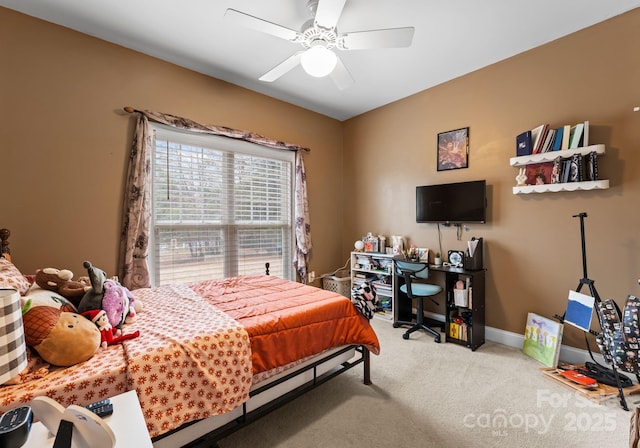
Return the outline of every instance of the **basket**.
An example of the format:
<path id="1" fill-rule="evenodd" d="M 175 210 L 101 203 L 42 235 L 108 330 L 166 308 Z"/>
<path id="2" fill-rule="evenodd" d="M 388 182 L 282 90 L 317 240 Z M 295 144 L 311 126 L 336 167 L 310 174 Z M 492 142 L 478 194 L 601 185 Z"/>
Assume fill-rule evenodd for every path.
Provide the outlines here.
<path id="1" fill-rule="evenodd" d="M 332 291 L 349 298 L 351 297 L 351 286 L 350 271 L 346 269 L 340 269 L 331 274 L 326 274 L 322 276 L 322 286 L 324 290 Z"/>

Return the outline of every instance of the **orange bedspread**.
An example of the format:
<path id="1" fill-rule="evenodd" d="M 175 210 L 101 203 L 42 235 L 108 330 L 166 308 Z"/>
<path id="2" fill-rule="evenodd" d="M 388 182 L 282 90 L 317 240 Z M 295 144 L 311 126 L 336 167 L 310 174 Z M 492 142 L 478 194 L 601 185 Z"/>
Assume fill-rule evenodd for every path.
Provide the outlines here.
<path id="1" fill-rule="evenodd" d="M 42 378 L 16 385 L 0 387 L 0 414 L 12 408 L 29 403 L 34 396 L 46 395 L 67 406 L 71 404 L 83 405 L 133 389 L 137 392 L 150 435 L 156 437 L 187 422 L 230 411 L 247 399 L 254 375 L 279 368 L 337 346 L 357 344 L 366 346 L 375 354 L 379 353 L 379 342 L 367 319 L 357 312 L 349 299 L 331 292 L 270 276 L 247 276 L 193 284 L 134 290 L 133 295 L 145 305 L 134 323 L 125 325 L 124 333 L 140 330 L 140 337 L 101 350 L 89 360 L 68 368 L 54 368 Z"/>
<path id="2" fill-rule="evenodd" d="M 191 285 L 192 289 L 242 324 L 248 333 L 251 341 L 253 373 L 257 374 L 321 352 L 337 346 L 355 344 L 364 345 L 375 354 L 379 354 L 379 341 L 368 320 L 357 311 L 349 299 L 332 292 L 275 277 L 257 275 L 202 282 Z"/>

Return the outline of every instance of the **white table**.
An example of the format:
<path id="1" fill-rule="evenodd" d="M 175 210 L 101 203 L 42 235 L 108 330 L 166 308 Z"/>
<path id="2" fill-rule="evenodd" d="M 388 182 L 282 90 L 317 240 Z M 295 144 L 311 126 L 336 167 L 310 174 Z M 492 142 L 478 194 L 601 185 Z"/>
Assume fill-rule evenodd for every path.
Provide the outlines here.
<path id="1" fill-rule="evenodd" d="M 152 442 L 147 430 L 146 425 L 137 396 L 135 391 L 130 391 L 110 398 L 113 405 L 113 414 L 104 418 L 104 420 L 112 430 L 116 438 L 115 448 L 152 448 Z M 47 448 L 53 446 L 55 439 L 41 423 L 37 422 L 32 425 L 29 437 L 26 443 L 22 448 Z"/>

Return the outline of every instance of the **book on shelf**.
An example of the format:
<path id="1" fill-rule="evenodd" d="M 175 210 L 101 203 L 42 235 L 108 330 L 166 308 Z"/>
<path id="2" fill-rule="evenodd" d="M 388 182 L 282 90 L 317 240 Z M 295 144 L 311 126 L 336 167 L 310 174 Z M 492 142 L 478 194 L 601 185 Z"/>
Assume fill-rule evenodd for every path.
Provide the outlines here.
<path id="1" fill-rule="evenodd" d="M 561 179 L 562 169 L 562 158 L 563 157 L 559 156 L 554 159 L 552 168 L 551 177 L 551 183 L 554 184 L 560 183 Z"/>
<path id="2" fill-rule="evenodd" d="M 582 139 L 582 135 L 584 127 L 584 123 L 579 123 L 571 127 L 569 149 L 575 149 L 579 147 Z"/>
<path id="3" fill-rule="evenodd" d="M 571 134 L 571 125 L 565 125 L 563 128 L 563 135 L 561 147 L 560 150 L 565 150 L 569 149 L 570 140 Z"/>
<path id="4" fill-rule="evenodd" d="M 586 180 L 591 181 L 598 181 L 597 153 L 595 151 L 593 151 L 586 156 L 585 170 L 585 174 Z"/>
<path id="5" fill-rule="evenodd" d="M 588 120 L 584 122 L 583 130 L 582 145 L 582 146 L 587 147 L 585 146 L 589 146 L 589 122 Z"/>
<path id="6" fill-rule="evenodd" d="M 546 132 L 548 129 L 548 124 L 543 124 L 531 130 L 532 138 L 532 154 L 536 154 L 539 153 L 542 145 L 546 136 Z"/>
<path id="7" fill-rule="evenodd" d="M 570 167 L 571 163 L 571 159 L 569 158 L 563 158 L 561 162 L 562 163 L 561 182 L 561 183 L 565 183 L 569 182 Z"/>
<path id="8" fill-rule="evenodd" d="M 584 180 L 583 158 L 582 154 L 573 154 L 570 159 L 570 165 L 569 182 L 580 182 Z"/>
<path id="9" fill-rule="evenodd" d="M 524 156 L 532 154 L 532 131 L 528 130 L 520 134 L 516 138 L 516 156 Z"/>
<path id="10" fill-rule="evenodd" d="M 393 295 L 392 289 L 391 285 L 385 283 L 380 281 L 374 281 L 373 280 L 372 285 L 377 293 L 377 294 L 390 297 Z"/>
<path id="11" fill-rule="evenodd" d="M 545 153 L 551 150 L 555 133 L 555 129 L 548 128 L 543 141 L 539 152 L 541 153 Z"/>
<path id="12" fill-rule="evenodd" d="M 449 336 L 456 339 L 463 341 L 467 341 L 468 333 L 468 327 L 466 323 L 450 322 L 449 327 Z"/>
<path id="13" fill-rule="evenodd" d="M 556 129 L 555 128 L 555 133 L 552 151 L 558 151 L 561 149 L 562 145 L 563 138 L 564 132 L 564 127 L 560 127 Z"/>

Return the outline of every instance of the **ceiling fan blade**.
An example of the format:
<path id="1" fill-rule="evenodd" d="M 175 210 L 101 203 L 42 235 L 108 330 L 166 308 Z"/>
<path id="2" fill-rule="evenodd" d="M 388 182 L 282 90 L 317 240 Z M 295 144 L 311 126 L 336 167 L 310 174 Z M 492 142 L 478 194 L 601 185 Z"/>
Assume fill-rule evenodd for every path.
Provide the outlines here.
<path id="1" fill-rule="evenodd" d="M 271 82 L 276 80 L 300 64 L 301 57 L 304 51 L 299 51 L 279 64 L 275 67 L 263 75 L 259 79 L 260 81 Z"/>
<path id="2" fill-rule="evenodd" d="M 277 24 L 272 23 L 267 21 L 233 9 L 227 9 L 225 13 L 225 17 L 237 24 L 252 29 L 287 40 L 294 41 L 298 35 L 298 32 Z"/>
<path id="3" fill-rule="evenodd" d="M 336 26 L 345 4 L 347 0 L 319 0 L 315 17 L 315 23 L 324 28 L 328 29 L 332 29 Z"/>
<path id="4" fill-rule="evenodd" d="M 336 66 L 332 72 L 331 72 L 330 76 L 336 85 L 340 90 L 344 90 L 353 84 L 354 80 L 348 70 L 339 57 L 338 56 Z"/>
<path id="5" fill-rule="evenodd" d="M 414 27 L 406 27 L 404 28 L 397 28 L 346 33 L 341 36 L 342 45 L 341 48 L 347 50 L 369 49 L 380 48 L 392 48 L 407 47 L 411 45 L 413 39 L 414 31 Z"/>

